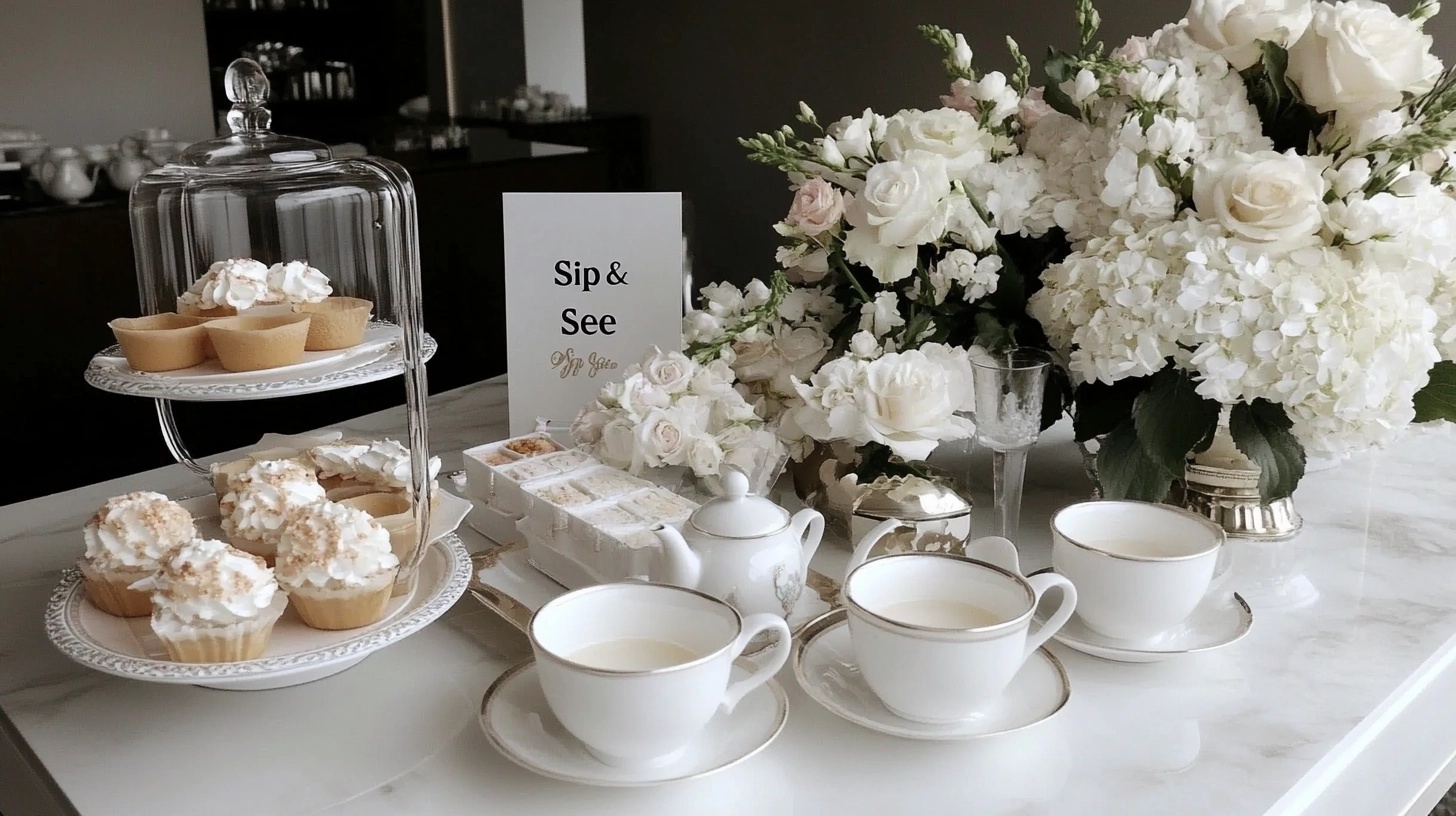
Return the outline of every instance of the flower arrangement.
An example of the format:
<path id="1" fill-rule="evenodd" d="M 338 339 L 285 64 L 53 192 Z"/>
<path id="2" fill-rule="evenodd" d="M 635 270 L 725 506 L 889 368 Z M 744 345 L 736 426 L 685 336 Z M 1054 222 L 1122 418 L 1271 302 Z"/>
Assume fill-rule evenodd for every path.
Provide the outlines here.
<path id="1" fill-rule="evenodd" d="M 734 373 L 722 359 L 700 364 L 678 352 L 665 352 L 653 347 L 640 362 L 625 369 L 622 380 L 603 386 L 596 399 L 581 409 L 570 429 L 574 441 L 606 464 L 639 475 L 646 469 L 685 467 L 698 477 L 716 477 L 724 465 L 736 466 L 751 476 L 777 470 L 776 461 L 781 465 L 783 447 L 775 433 L 733 386 Z"/>
<path id="2" fill-rule="evenodd" d="M 778 224 L 780 272 L 745 287 L 710 285 L 683 324 L 688 357 L 734 383 L 742 402 L 800 458 L 816 443 L 855 447 L 866 478 L 924 458 L 938 442 L 971 434 L 967 353 L 976 347 L 1030 346 L 1050 349 L 1064 364 L 1049 380 L 1043 425 L 1071 412 L 1078 441 L 1101 439 L 1097 466 L 1104 496 L 1162 500 L 1190 457 L 1234 450 L 1258 469 L 1265 501 L 1288 496 L 1303 475 L 1306 451 L 1334 454 L 1386 444 L 1413 422 L 1456 418 L 1456 75 L 1443 71 L 1423 27 L 1439 4 L 1422 0 L 1404 16 L 1373 0 L 1194 0 L 1185 18 L 1109 51 L 1097 38 L 1099 16 L 1089 0 L 1075 0 L 1080 42 L 1074 51 L 1048 50 L 1046 87 L 1030 86 L 1030 62 L 1008 38 L 1013 71 L 979 72 L 964 37 L 930 25 L 920 31 L 941 50 L 951 83 L 938 108 L 847 116 L 825 125 L 801 102 L 799 124 L 740 140 L 753 160 L 786 172 L 794 196 Z M 622 411 L 620 394 L 605 394 L 591 412 Z"/>
<path id="3" fill-rule="evenodd" d="M 1104 435 L 1098 466 L 1107 495 L 1159 500 L 1187 460 L 1209 449 L 1224 414 L 1234 446 L 1260 469 L 1264 499 L 1287 497 L 1302 476 L 1306 451 L 1336 454 L 1388 443 L 1412 421 L 1453 417 L 1453 354 L 1456 350 L 1456 199 L 1452 199 L 1452 149 L 1456 144 L 1456 82 L 1435 57 L 1423 25 L 1437 5 L 1426 1 L 1404 16 L 1373 0 L 1194 0 L 1186 18 L 1105 53 L 1091 2 L 1078 2 L 1081 43 L 1076 53 L 1051 52 L 1044 98 L 1053 108 L 1025 135 L 1025 151 L 1046 163 L 1044 201 L 1070 244 L 1071 254 L 1048 267 L 1029 305 L 1076 381 L 1075 412 L 1079 440 Z"/>

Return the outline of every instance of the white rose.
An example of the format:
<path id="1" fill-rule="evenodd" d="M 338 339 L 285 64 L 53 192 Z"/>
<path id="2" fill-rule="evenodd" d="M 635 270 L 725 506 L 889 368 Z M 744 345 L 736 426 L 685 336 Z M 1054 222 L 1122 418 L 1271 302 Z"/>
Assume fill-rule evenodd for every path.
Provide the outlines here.
<path id="1" fill-rule="evenodd" d="M 1287 47 L 1299 40 L 1309 25 L 1313 12 L 1311 0 L 1193 0 L 1187 15 L 1187 32 L 1195 42 L 1220 54 L 1236 69 L 1241 71 L 1260 61 L 1262 57 L 1261 40 Z"/>
<path id="2" fill-rule="evenodd" d="M 776 251 L 775 260 L 783 268 L 790 281 L 797 284 L 808 284 L 817 283 L 829 273 L 829 253 L 827 249 L 821 248 L 808 240 L 794 245 L 780 246 Z"/>
<path id="3" fill-rule="evenodd" d="M 1432 37 L 1424 33 L 1420 22 L 1397 14 L 1383 3 L 1372 0 L 1348 0 L 1336 3 L 1317 3 L 1308 31 L 1289 50 L 1288 77 L 1298 86 L 1305 101 L 1320 111 L 1359 115 L 1378 110 L 1391 110 L 1402 104 L 1405 94 L 1419 94 L 1430 90 L 1443 69 L 1440 60 L 1431 53 Z"/>
<path id="4" fill-rule="evenodd" d="M 603 426 L 599 443 L 594 448 L 593 454 L 604 463 L 616 468 L 633 472 L 640 470 L 640 463 L 637 459 L 637 449 L 635 433 L 636 425 L 627 417 L 618 417 L 609 421 Z"/>
<path id="5" fill-rule="evenodd" d="M 617 398 L 618 403 L 628 415 L 635 418 L 644 416 L 654 409 L 667 407 L 671 402 L 671 398 L 665 390 L 651 382 L 640 372 L 628 376 L 622 383 L 622 389 Z"/>
<path id="6" fill-rule="evenodd" d="M 910 350 L 896 354 L 889 354 L 866 364 L 863 386 L 855 392 L 856 403 L 861 409 L 872 440 L 888 445 L 896 454 L 907 459 L 918 460 L 926 458 L 942 439 L 965 438 L 974 429 L 969 421 L 954 415 L 959 406 L 955 400 L 962 393 L 952 382 L 952 372 L 920 351 Z"/>
<path id="7" fill-rule="evenodd" d="M 570 432 L 574 441 L 581 445 L 593 446 L 601 441 L 603 429 L 611 417 L 610 413 L 603 408 L 600 403 L 594 402 L 583 407 L 571 425 Z"/>
<path id="8" fill-rule="evenodd" d="M 905 318 L 900 314 L 897 294 L 893 292 L 879 292 L 873 300 L 864 304 L 861 308 L 860 330 L 872 333 L 876 337 L 882 337 L 897 327 L 905 325 Z"/>
<path id="9" fill-rule="evenodd" d="M 874 335 L 867 331 L 860 331 L 852 336 L 849 348 L 852 355 L 866 360 L 873 359 L 881 355 L 883 351 Z"/>
<path id="10" fill-rule="evenodd" d="M 951 373 L 951 403 L 956 406 L 955 410 L 963 412 L 972 412 L 975 407 L 973 386 L 974 372 L 968 349 L 936 343 L 925 343 L 919 349 L 928 359 L 941 365 Z"/>
<path id="11" fill-rule="evenodd" d="M 1329 160 L 1300 156 L 1291 151 L 1284 154 L 1267 151 L 1252 153 L 1235 153 L 1227 157 L 1207 159 L 1195 168 L 1193 198 L 1198 212 L 1205 220 L 1216 221 L 1234 237 L 1275 249 L 1288 249 L 1314 242 L 1323 220 L 1323 199 L 1326 187 L 1322 172 Z"/>
<path id="12" fill-rule="evenodd" d="M 741 382 L 756 382 L 772 378 L 781 365 L 775 350 L 772 337 L 758 328 L 739 336 L 732 345 L 735 356 L 733 370 Z"/>
<path id="13" fill-rule="evenodd" d="M 697 367 L 692 361 L 680 352 L 662 352 L 654 346 L 641 363 L 643 377 L 669 394 L 676 394 L 686 389 Z"/>
<path id="14" fill-rule="evenodd" d="M 717 475 L 724 460 L 724 451 L 714 437 L 706 434 L 700 434 L 693 436 L 689 441 L 683 462 L 698 476 L 708 476 Z"/>
<path id="15" fill-rule="evenodd" d="M 882 158 L 889 160 L 902 160 L 920 150 L 943 158 L 945 170 L 952 175 L 960 175 L 970 168 L 987 160 L 994 136 L 980 127 L 977 117 L 965 111 L 951 108 L 940 108 L 929 111 L 908 110 L 899 112 L 888 120 L 881 154 Z M 871 181 L 867 173 L 866 188 L 868 192 Z M 1006 114 L 1015 109 L 1013 102 Z M 1001 77 L 1003 89 L 1005 80 Z"/>
<path id="16" fill-rule="evenodd" d="M 874 142 L 883 138 L 885 130 L 885 118 L 866 108 L 860 118 L 844 117 L 827 128 L 827 135 L 835 141 L 837 151 L 842 158 L 867 158 L 872 155 Z"/>
<path id="17" fill-rule="evenodd" d="M 695 429 L 685 420 L 684 412 L 675 407 L 667 409 L 657 409 L 646 415 L 636 430 L 636 441 L 641 462 L 648 467 L 678 466 L 685 464 L 689 445 Z"/>
<path id="18" fill-rule="evenodd" d="M 944 160 L 940 156 L 922 151 L 909 151 L 901 159 L 882 162 L 867 170 L 864 189 L 846 204 L 846 217 L 854 227 L 872 230 L 875 241 L 883 246 L 910 247 L 940 239 L 945 220 L 939 205 L 950 191 L 950 181 Z"/>
<path id="19" fill-rule="evenodd" d="M 795 194 L 786 221 L 804 235 L 816 235 L 838 229 L 844 210 L 843 195 L 824 179 L 814 178 L 801 185 Z"/>
<path id="20" fill-rule="evenodd" d="M 724 324 L 721 318 L 701 310 L 695 310 L 685 315 L 683 323 L 684 342 L 690 345 L 702 342 L 710 342 L 718 338 L 724 330 Z"/>
<path id="21" fill-rule="evenodd" d="M 704 287 L 700 291 L 705 310 L 712 315 L 718 317 L 726 317 L 735 316 L 743 308 L 743 295 L 734 285 L 726 283 L 715 283 Z"/>
<path id="22" fill-rule="evenodd" d="M 1112 51 L 1110 56 L 1115 59 L 1136 63 L 1142 62 L 1150 58 L 1149 40 L 1145 37 L 1132 36 L 1122 45 Z"/>

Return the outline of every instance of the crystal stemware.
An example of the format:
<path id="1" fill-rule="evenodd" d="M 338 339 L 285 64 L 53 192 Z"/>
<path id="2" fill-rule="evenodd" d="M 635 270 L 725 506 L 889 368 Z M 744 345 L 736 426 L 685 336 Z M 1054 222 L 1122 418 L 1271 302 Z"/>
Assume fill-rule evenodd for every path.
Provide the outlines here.
<path id="1" fill-rule="evenodd" d="M 1016 540 L 1018 532 L 1027 452 L 1039 438 L 1044 393 L 1052 360 L 1046 352 L 1031 348 L 1018 347 L 972 356 L 975 397 L 976 442 L 994 451 L 994 474 L 995 534 Z"/>

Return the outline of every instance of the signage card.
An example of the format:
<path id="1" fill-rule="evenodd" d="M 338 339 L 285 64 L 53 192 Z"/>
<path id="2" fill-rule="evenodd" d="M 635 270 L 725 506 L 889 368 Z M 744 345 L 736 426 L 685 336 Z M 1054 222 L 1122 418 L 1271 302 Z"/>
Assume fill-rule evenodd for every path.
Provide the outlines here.
<path id="1" fill-rule="evenodd" d="M 674 351 L 682 348 L 683 268 L 682 198 L 680 193 L 504 193 L 503 197 L 507 347 L 510 434 L 517 435 L 532 431 L 541 417 L 566 426 L 605 384 L 621 378 L 624 369 L 638 361 L 651 345 Z"/>

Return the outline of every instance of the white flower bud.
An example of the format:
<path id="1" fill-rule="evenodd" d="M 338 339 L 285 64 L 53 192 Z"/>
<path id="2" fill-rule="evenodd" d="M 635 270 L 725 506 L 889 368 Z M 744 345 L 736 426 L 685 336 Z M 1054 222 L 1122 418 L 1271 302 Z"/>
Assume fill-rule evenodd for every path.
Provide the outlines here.
<path id="1" fill-rule="evenodd" d="M 952 61 L 956 67 L 963 69 L 968 69 L 972 66 L 973 54 L 972 50 L 966 41 L 963 35 L 959 33 L 955 35 L 955 45 L 951 57 Z"/>

